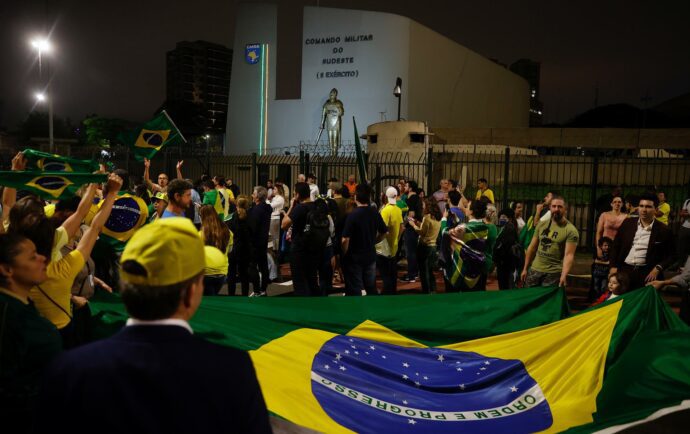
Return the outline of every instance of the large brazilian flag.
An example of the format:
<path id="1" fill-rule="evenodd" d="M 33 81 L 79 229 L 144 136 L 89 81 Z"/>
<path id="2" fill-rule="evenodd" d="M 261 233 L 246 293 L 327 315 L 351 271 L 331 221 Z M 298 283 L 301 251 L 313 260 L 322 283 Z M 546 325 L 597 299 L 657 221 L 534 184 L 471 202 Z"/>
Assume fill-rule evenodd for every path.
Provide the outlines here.
<path id="1" fill-rule="evenodd" d="M 195 332 L 213 341 L 249 351 L 270 413 L 299 425 L 322 432 L 407 433 L 590 432 L 634 422 L 683 407 L 690 398 L 690 332 L 651 287 L 637 290 L 575 315 L 570 316 L 563 289 L 533 288 L 513 291 L 386 297 L 270 298 L 206 297 L 192 324 Z M 124 324 L 127 315 L 116 295 L 91 302 L 100 336 L 111 334 Z"/>

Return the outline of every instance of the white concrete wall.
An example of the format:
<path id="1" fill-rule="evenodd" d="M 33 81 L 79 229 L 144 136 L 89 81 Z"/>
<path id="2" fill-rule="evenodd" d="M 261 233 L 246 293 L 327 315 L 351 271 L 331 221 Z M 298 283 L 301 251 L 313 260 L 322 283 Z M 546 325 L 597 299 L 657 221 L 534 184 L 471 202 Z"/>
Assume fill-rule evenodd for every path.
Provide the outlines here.
<path id="1" fill-rule="evenodd" d="M 277 51 L 277 9 L 275 5 L 261 4 L 242 4 L 238 15 L 234 48 L 225 152 L 229 154 L 258 152 L 260 115 L 260 64 L 249 65 L 244 59 L 246 44 L 269 43 L 268 150 L 314 141 L 318 135 L 322 107 L 332 88 L 337 88 L 345 109 L 342 131 L 343 144 L 354 141 L 352 115 L 356 119 L 360 135 L 371 124 L 385 120 L 397 120 L 397 100 L 393 94 L 396 77 L 403 79 L 402 119 L 429 121 L 431 126 L 523 127 L 528 123 L 528 100 L 527 83 L 513 73 L 423 26 L 407 18 L 385 13 L 329 8 L 304 7 L 301 100 L 275 100 L 275 62 Z M 325 64 L 324 59 L 344 59 L 344 63 Z M 344 72 L 352 76 L 327 77 L 333 72 Z M 371 40 L 347 41 L 349 36 L 360 37 Z M 330 38 L 330 42 L 315 44 L 315 39 Z"/>

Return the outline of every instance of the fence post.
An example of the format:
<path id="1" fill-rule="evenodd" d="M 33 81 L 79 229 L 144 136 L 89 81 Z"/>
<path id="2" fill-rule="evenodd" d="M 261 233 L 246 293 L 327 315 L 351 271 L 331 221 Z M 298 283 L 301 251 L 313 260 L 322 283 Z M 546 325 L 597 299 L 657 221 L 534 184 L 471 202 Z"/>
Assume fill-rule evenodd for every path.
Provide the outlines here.
<path id="1" fill-rule="evenodd" d="M 595 150 L 592 167 L 591 186 L 591 190 L 588 225 L 587 238 L 587 247 L 592 249 L 596 228 L 596 208 L 597 194 L 598 172 L 599 160 L 598 151 Z M 596 248 L 593 249 L 596 253 Z"/>
<path id="2" fill-rule="evenodd" d="M 328 170 L 329 164 L 326 162 L 322 162 L 321 166 L 321 170 L 319 176 L 319 187 L 321 194 L 325 195 L 327 193 L 328 187 L 328 181 L 329 175 Z"/>
<path id="3" fill-rule="evenodd" d="M 307 151 L 307 153 L 305 153 L 304 166 L 304 170 L 302 173 L 306 176 L 304 177 L 308 176 L 311 171 L 310 164 L 310 155 Z"/>
<path id="4" fill-rule="evenodd" d="M 374 183 L 375 201 L 379 206 L 381 205 L 380 201 L 381 195 L 381 181 L 382 173 L 380 164 L 376 164 L 375 169 L 375 178 L 376 182 Z"/>
<path id="5" fill-rule="evenodd" d="M 433 194 L 432 187 L 433 182 L 432 178 L 433 170 L 433 151 L 432 146 L 429 146 L 427 151 L 426 172 L 427 179 L 426 192 L 427 197 Z"/>
<path id="6" fill-rule="evenodd" d="M 509 184 L 510 152 L 510 148 L 506 147 L 505 151 L 504 172 L 503 188 L 502 209 L 507 209 L 509 201 L 508 197 L 509 195 Z"/>
<path id="7" fill-rule="evenodd" d="M 299 173 L 304 174 L 305 172 L 304 167 L 305 169 L 305 154 L 304 150 L 300 150 L 299 153 Z"/>
<path id="8" fill-rule="evenodd" d="M 252 192 L 254 186 L 258 185 L 257 180 L 257 152 L 256 154 L 255 152 L 251 154 L 251 170 L 250 174 L 251 180 L 252 186 L 251 184 Z"/>

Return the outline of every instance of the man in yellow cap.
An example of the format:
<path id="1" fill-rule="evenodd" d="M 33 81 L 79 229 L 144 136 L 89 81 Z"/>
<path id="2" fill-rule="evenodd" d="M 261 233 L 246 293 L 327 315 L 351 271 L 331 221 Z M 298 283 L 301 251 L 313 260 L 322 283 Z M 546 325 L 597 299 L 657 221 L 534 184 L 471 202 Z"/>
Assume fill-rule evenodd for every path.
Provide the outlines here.
<path id="1" fill-rule="evenodd" d="M 39 405 L 37 432 L 54 431 L 54 423 L 79 406 L 79 416 L 70 421 L 70 432 L 92 432 L 94 427 L 106 427 L 107 432 L 190 433 L 271 433 L 268 415 L 251 360 L 246 352 L 210 343 L 194 335 L 188 322 L 199 307 L 203 293 L 204 247 L 193 224 L 186 218 L 173 217 L 158 220 L 142 228 L 131 238 L 122 255 L 122 299 L 130 316 L 125 328 L 111 337 L 62 354 L 49 369 Z"/>

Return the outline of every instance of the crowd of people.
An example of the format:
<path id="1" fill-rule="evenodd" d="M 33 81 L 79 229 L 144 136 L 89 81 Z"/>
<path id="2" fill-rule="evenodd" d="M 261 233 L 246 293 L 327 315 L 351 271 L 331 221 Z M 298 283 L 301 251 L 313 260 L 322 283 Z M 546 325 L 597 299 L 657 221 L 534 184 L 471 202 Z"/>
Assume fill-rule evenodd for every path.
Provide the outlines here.
<path id="1" fill-rule="evenodd" d="M 370 186 L 351 175 L 345 181 L 329 178 L 326 193 L 321 194 L 314 174 L 300 175 L 292 186 L 279 179 L 252 188 L 248 196 L 225 176 L 203 176 L 195 182 L 183 177 L 184 161 L 177 163 L 175 180 L 161 172 L 154 183 L 149 175 L 150 161 L 144 161 L 144 177 L 130 186 L 130 175 L 121 168 L 108 173 L 106 183 L 83 185 L 77 197 L 51 203 L 13 188 L 3 188 L 0 233 L 0 408 L 21 431 L 31 430 L 25 423 L 38 410 L 38 433 L 65 411 L 73 398 L 84 404 L 81 413 L 89 415 L 80 426 L 101 422 L 98 406 L 120 405 L 122 420 L 107 422 L 126 431 L 127 416 L 139 410 L 127 393 L 150 393 L 145 389 L 171 391 L 151 398 L 150 416 L 170 420 L 169 432 L 188 426 L 168 414 L 176 390 L 215 390 L 210 372 L 220 364 L 241 376 L 216 380 L 246 399 L 229 402 L 219 394 L 214 405 L 196 409 L 212 424 L 229 410 L 250 423 L 243 432 L 269 432 L 266 408 L 247 354 L 217 347 L 192 336 L 187 322 L 198 308 L 202 296 L 237 295 L 237 285 L 243 296 L 264 297 L 271 282 L 288 278 L 280 264 L 288 263 L 294 296 L 326 296 L 338 291 L 350 296 L 398 294 L 398 282 L 418 282 L 422 292 L 434 294 L 441 279 L 444 292 L 486 291 L 488 278 L 495 271 L 499 289 L 540 286 L 566 286 L 580 241 L 578 230 L 568 219 L 568 201 L 556 191 L 549 191 L 530 216 L 520 200 L 498 211 L 494 194 L 486 179 L 478 179 L 476 195 L 465 197 L 465 187 L 450 179 L 441 180 L 438 190 L 427 195 L 414 180 L 402 179 L 384 188 L 378 199 Z M 681 210 L 682 225 L 675 236 L 667 225 L 670 210 L 662 191 L 623 197 L 618 189 L 597 203 L 596 257 L 592 266 L 591 302 L 599 303 L 648 284 L 660 289 L 667 285 L 690 286 L 690 265 L 687 261 L 690 227 L 690 199 Z M 131 318 L 123 331 L 109 339 L 90 344 L 88 299 L 99 289 L 119 292 Z M 115 384 L 134 381 L 121 373 L 132 369 L 152 381 L 115 388 Z M 184 345 L 210 357 L 216 365 L 194 364 Z M 27 163 L 21 152 L 12 160 L 12 170 L 23 171 Z M 663 272 L 682 266 L 680 275 L 666 279 Z M 685 307 L 680 314 L 687 322 L 690 314 Z"/>

